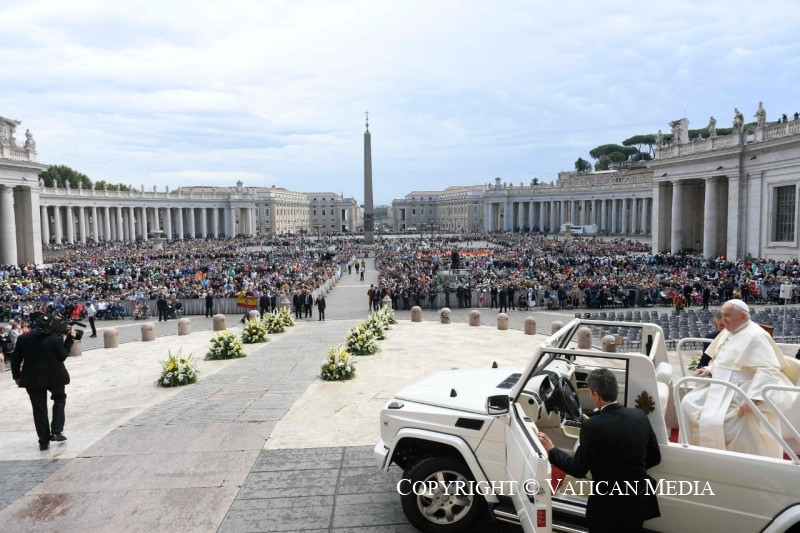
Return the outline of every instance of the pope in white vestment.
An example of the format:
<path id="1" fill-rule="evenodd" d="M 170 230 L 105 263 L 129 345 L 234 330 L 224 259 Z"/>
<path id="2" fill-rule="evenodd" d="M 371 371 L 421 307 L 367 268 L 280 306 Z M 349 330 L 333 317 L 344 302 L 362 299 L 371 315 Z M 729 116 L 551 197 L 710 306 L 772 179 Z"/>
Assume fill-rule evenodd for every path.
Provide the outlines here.
<path id="1" fill-rule="evenodd" d="M 689 421 L 689 444 L 776 458 L 783 458 L 783 450 L 781 444 L 758 415 L 741 406 L 743 399 L 732 389 L 723 385 L 711 383 L 702 385 L 687 394 L 681 402 Z M 736 385 L 754 402 L 776 432 L 781 435 L 780 420 L 765 399 L 762 390 L 765 385 L 793 385 L 782 372 L 788 365 L 784 356 L 769 334 L 749 319 L 749 313 L 742 316 L 743 322 L 730 329 L 730 322 L 709 346 L 708 352 L 712 359 L 707 371 L 696 374 L 708 376 L 708 370 L 713 378 L 727 381 Z M 772 391 L 767 395 L 783 413 L 792 406 L 795 393 L 783 391 Z M 734 304 L 727 309 L 728 314 L 739 312 L 731 307 L 740 307 Z"/>

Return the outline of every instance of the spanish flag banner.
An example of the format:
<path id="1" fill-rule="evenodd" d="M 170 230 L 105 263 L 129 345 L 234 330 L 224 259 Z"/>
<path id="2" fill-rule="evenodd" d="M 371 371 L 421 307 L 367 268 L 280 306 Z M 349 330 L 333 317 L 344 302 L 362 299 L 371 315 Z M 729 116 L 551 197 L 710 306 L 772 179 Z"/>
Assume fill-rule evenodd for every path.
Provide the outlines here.
<path id="1" fill-rule="evenodd" d="M 237 296 L 237 307 L 241 307 L 251 309 L 255 309 L 257 306 L 257 297 Z"/>

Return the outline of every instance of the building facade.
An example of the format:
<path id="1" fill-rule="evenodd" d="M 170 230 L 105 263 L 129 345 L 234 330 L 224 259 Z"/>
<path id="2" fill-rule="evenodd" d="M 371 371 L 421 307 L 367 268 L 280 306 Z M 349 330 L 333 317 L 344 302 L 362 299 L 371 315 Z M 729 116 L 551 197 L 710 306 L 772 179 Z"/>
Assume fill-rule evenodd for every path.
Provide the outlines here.
<path id="1" fill-rule="evenodd" d="M 390 218 L 396 231 L 433 228 L 443 231 L 511 231 L 560 233 L 564 224 L 583 225 L 597 224 L 599 233 L 609 235 L 649 235 L 652 227 L 652 171 L 642 166 L 628 166 L 618 170 L 583 174 L 562 171 L 554 184 L 531 183 L 515 185 L 496 179 L 494 184 L 471 186 L 450 187 L 442 191 L 415 191 L 392 203 Z"/>
<path id="2" fill-rule="evenodd" d="M 800 180 L 800 119 L 788 120 L 785 115 L 778 123 L 768 124 L 763 115 L 754 128 L 746 129 L 742 126 L 741 114 L 735 111 L 733 134 L 716 136 L 715 128 L 709 128 L 710 137 L 703 139 L 688 140 L 688 120 L 683 119 L 672 122 L 674 142 L 657 147 L 655 160 L 648 164 L 654 173 L 653 201 L 654 205 L 653 250 L 674 251 L 689 248 L 700 249 L 705 257 L 725 256 L 731 258 L 750 256 L 781 260 L 796 258 L 800 249 L 798 241 L 798 184 Z"/>
<path id="3" fill-rule="evenodd" d="M 118 191 L 63 187 L 46 187 L 37 176 L 49 166 L 36 162 L 36 142 L 28 130 L 24 145 L 20 146 L 14 136 L 20 121 L 0 117 L 0 220 L 3 236 L 0 246 L 0 264 L 43 263 L 43 244 L 53 244 L 161 239 L 176 240 L 200 238 L 294 234 L 357 232 L 363 223 L 362 210 L 355 199 L 329 192 L 313 193 L 298 192 L 276 187 L 246 187 L 239 181 L 235 187 L 181 187 L 175 190 L 145 191 L 143 186 L 138 190 Z"/>

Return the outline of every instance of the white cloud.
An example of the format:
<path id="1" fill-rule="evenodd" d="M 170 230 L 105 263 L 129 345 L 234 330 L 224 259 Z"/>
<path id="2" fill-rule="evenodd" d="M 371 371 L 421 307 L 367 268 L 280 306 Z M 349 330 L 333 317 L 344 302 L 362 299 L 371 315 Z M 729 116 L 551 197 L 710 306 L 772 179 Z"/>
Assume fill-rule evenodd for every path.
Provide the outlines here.
<path id="1" fill-rule="evenodd" d="M 370 110 L 377 202 L 383 204 L 412 190 L 488 182 L 498 175 L 515 183 L 536 176 L 548 182 L 595 146 L 666 128 L 666 122 L 685 114 L 694 126 L 702 127 L 713 113 L 723 125 L 736 106 L 748 115 L 762 99 L 771 117 L 800 107 L 789 89 L 798 83 L 798 42 L 788 21 L 800 16 L 800 3 L 770 0 L 758 4 L 730 1 L 640 3 L 581 0 L 560 4 L 514 0 L 492 3 L 475 0 L 404 1 L 349 0 L 340 2 L 259 0 L 158 2 L 143 0 L 121 3 L 75 0 L 16 3 L 3 8 L 8 21 L 0 54 L 2 114 L 18 118 L 36 134 L 41 162 L 69 165 L 97 179 L 136 184 L 232 184 L 238 179 L 306 190 L 324 190 L 334 184 L 358 198 L 362 187 L 364 111 Z"/>

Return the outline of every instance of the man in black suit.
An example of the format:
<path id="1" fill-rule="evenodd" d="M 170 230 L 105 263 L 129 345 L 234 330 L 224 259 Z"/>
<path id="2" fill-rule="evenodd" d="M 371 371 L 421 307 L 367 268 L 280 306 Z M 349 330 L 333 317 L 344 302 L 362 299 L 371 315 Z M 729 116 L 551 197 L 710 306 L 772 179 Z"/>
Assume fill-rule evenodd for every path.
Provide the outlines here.
<path id="1" fill-rule="evenodd" d="M 263 317 L 265 313 L 269 313 L 270 303 L 270 296 L 265 292 L 260 295 L 259 301 L 260 315 Z"/>
<path id="2" fill-rule="evenodd" d="M 162 321 L 162 317 L 165 322 L 167 321 L 167 316 L 168 302 L 164 294 L 161 294 L 157 300 L 156 305 L 157 303 L 158 321 L 160 322 Z"/>
<path id="3" fill-rule="evenodd" d="M 213 295 L 210 290 L 205 293 L 205 317 L 211 317 L 213 314 Z"/>
<path id="4" fill-rule="evenodd" d="M 65 337 L 37 324 L 32 331 L 22 334 L 17 341 L 12 360 L 12 376 L 18 386 L 26 389 L 32 405 L 34 421 L 38 437 L 40 450 L 47 450 L 51 441 L 67 441 L 62 432 L 65 424 L 65 408 L 66 400 L 65 385 L 70 384 L 70 377 L 64 363 L 68 356 L 75 337 L 75 331 L 71 329 Z M 49 390 L 53 401 L 53 416 L 51 425 L 48 416 L 47 394 Z"/>
<path id="5" fill-rule="evenodd" d="M 657 485 L 647 474 L 647 469 L 660 463 L 661 458 L 659 446 L 652 428 L 644 412 L 638 409 L 623 407 L 617 403 L 618 385 L 614 375 L 609 369 L 601 368 L 591 372 L 587 381 L 595 406 L 600 410 L 596 415 L 583 422 L 580 434 L 580 444 L 573 457 L 555 446 L 547 435 L 540 432 L 538 436 L 549 456 L 550 462 L 568 474 L 578 478 L 584 477 L 590 470 L 593 482 L 593 494 L 588 497 L 586 517 L 590 533 L 616 533 L 641 532 L 645 520 L 660 516 L 656 496 L 653 492 Z M 648 479 L 652 480 L 651 485 L 653 490 L 649 490 Z"/>

